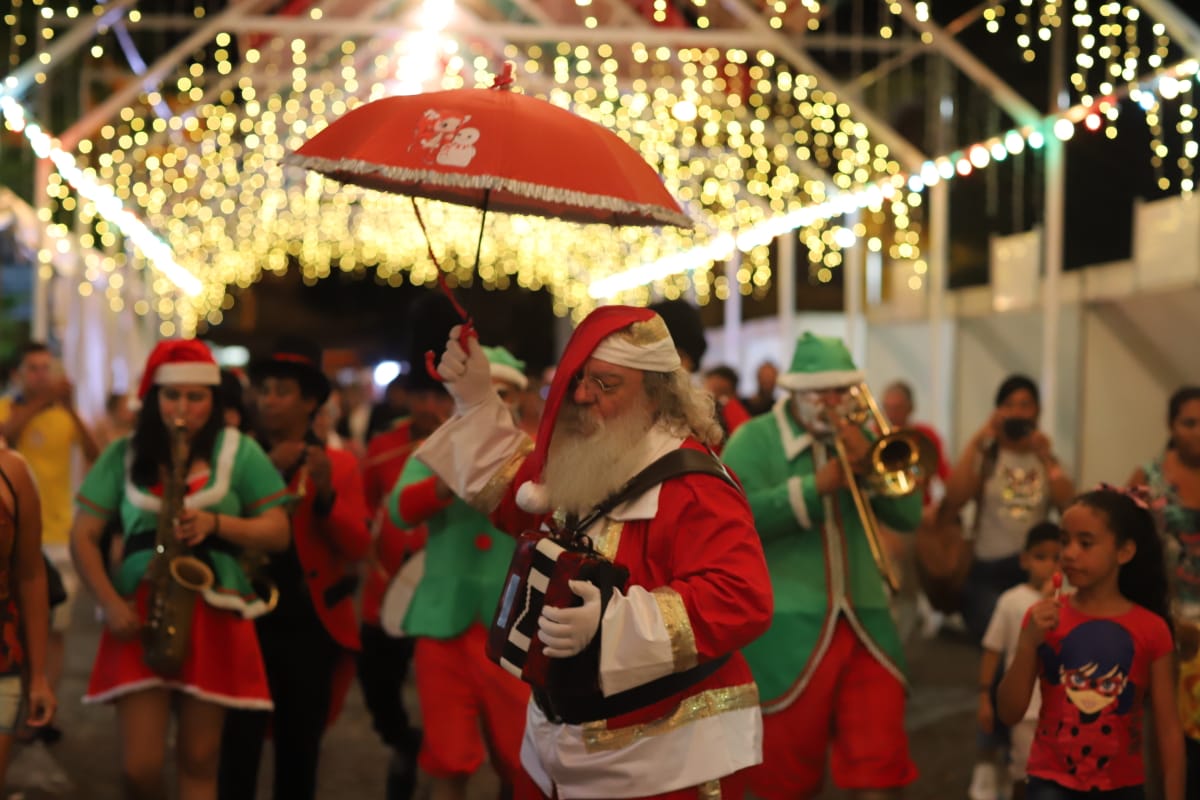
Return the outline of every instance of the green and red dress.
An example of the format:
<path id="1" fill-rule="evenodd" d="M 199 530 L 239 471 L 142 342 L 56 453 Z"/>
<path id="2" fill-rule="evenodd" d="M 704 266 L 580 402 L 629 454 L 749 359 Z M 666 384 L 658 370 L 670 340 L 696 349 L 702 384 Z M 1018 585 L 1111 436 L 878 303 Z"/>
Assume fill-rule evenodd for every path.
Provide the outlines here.
<path id="1" fill-rule="evenodd" d="M 157 674 L 144 664 L 141 639 L 120 640 L 104 629 L 84 702 L 107 702 L 136 691 L 156 687 L 171 688 L 226 707 L 270 710 L 272 705 L 253 620 L 268 610 L 241 568 L 237 546 L 211 536 L 192 550 L 214 570 L 214 586 L 196 596 L 188 656 L 179 675 L 168 678 Z M 87 474 L 77 496 L 79 511 L 106 519 L 119 515 L 124 542 L 124 556 L 114 576 L 114 587 L 123 597 L 134 600 L 141 618 L 146 619 L 150 586 L 145 578 L 152 559 L 162 492 L 162 486 L 140 487 L 128 477 L 132 454 L 127 437 L 110 444 Z M 284 483 L 259 444 L 228 427 L 217 435 L 208 471 L 190 476 L 184 507 L 231 516 L 253 517 L 289 499 Z"/>

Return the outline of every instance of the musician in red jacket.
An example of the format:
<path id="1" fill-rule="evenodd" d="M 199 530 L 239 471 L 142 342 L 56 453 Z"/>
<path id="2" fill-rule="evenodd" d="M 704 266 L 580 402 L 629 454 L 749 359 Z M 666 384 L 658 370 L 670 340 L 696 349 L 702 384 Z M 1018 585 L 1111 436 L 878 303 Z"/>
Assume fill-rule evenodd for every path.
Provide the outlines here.
<path id="1" fill-rule="evenodd" d="M 575 660 L 557 685 L 536 686 L 528 708 L 521 757 L 527 783 L 517 788 L 517 797 L 648 798 L 742 797 L 745 769 L 761 761 L 761 722 L 757 689 L 739 649 L 765 632 L 772 615 L 772 595 L 760 541 L 745 497 L 730 479 L 700 473 L 675 476 L 600 515 L 585 531 L 599 554 L 628 570 L 629 578 L 618 586 L 599 586 L 582 579 L 568 582 L 581 605 L 541 608 L 527 656 Z M 536 444 L 518 429 L 491 386 L 488 364 L 477 339 L 460 342 L 455 328 L 438 368 L 456 402 L 456 414 L 419 448 L 415 456 L 440 475 L 459 496 L 490 514 L 499 528 L 514 534 L 552 524 L 555 509 L 569 521 L 586 517 L 634 476 L 666 455 L 689 449 L 708 464 L 707 448 L 721 439 L 710 396 L 690 381 L 661 317 L 647 309 L 608 305 L 591 313 L 573 334 L 552 383 Z M 527 601 L 514 597 L 514 618 L 523 621 Z"/>
<path id="2" fill-rule="evenodd" d="M 353 455 L 325 447 L 312 433 L 311 422 L 330 394 L 330 383 L 320 368 L 320 348 L 304 339 L 282 338 L 269 357 L 252 365 L 250 372 L 256 391 L 262 444 L 292 492 L 292 547 L 267 559 L 263 573 L 279 590 L 278 606 L 256 622 L 274 706 L 273 718 L 247 711 L 228 715 L 222 746 L 219 787 L 221 800 L 252 800 L 256 795 L 258 765 L 269 722 L 274 744 L 274 800 L 310 800 L 315 797 L 318 755 L 324 727 L 336 714 L 353 674 L 353 652 L 359 649 L 359 632 L 353 600 L 357 586 L 357 565 L 369 550 L 368 511 L 358 470 Z"/>

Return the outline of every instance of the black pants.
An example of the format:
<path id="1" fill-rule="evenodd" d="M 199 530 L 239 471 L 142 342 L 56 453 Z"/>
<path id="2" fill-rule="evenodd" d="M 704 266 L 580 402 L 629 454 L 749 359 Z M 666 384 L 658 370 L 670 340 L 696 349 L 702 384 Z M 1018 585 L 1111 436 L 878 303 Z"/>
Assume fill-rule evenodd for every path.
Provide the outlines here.
<path id="1" fill-rule="evenodd" d="M 276 800 L 314 800 L 316 796 L 317 769 L 320 746 L 330 708 L 334 669 L 343 651 L 316 619 L 295 624 L 268 616 L 259 621 L 257 627 L 275 712 L 233 711 L 227 714 L 223 733 L 219 775 L 219 800 L 255 800 L 259 765 L 269 722 L 274 748 L 274 769 L 273 796 Z"/>
<path id="2" fill-rule="evenodd" d="M 1185 736 L 1186 750 L 1186 782 L 1187 790 L 1184 795 L 1189 798 L 1200 798 L 1200 741 Z"/>
<path id="3" fill-rule="evenodd" d="M 390 636 L 378 626 L 364 623 L 360 629 L 362 648 L 357 661 L 357 674 L 364 700 L 372 719 L 373 727 L 387 746 L 396 751 L 415 757 L 419 741 L 410 727 L 410 721 L 402 697 L 402 691 L 414 653 L 415 640 L 411 638 L 396 638 Z"/>

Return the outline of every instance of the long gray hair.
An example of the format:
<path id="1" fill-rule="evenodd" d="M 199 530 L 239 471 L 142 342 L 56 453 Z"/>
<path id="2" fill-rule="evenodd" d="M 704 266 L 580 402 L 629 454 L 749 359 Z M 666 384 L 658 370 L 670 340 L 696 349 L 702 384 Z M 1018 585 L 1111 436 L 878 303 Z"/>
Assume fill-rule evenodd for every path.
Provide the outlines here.
<path id="1" fill-rule="evenodd" d="M 691 436 L 710 447 L 718 446 L 724 438 L 724 432 L 716 416 L 716 408 L 712 396 L 705 390 L 693 384 L 688 373 L 681 368 L 670 372 L 644 372 L 643 384 L 645 391 L 655 415 L 655 419 L 674 435 L 685 437 Z"/>

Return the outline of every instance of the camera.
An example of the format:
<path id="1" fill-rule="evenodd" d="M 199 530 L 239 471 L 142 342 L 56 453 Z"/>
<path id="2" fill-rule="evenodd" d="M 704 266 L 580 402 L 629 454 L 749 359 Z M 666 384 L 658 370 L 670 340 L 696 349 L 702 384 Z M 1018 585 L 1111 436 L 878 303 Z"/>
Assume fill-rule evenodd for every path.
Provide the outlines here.
<path id="1" fill-rule="evenodd" d="M 1033 419 L 1014 417 L 1004 419 L 1001 424 L 1002 430 L 1006 438 L 1010 440 L 1015 441 L 1022 439 L 1031 434 L 1036 429 L 1036 424 Z"/>

